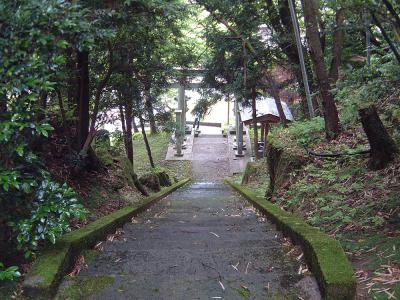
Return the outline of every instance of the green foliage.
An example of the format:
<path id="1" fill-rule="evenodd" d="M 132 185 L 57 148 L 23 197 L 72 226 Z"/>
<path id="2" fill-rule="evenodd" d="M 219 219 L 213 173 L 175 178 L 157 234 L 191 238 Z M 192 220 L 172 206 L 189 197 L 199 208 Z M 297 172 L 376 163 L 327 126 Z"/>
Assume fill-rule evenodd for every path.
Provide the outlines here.
<path id="1" fill-rule="evenodd" d="M 282 149 L 295 149 L 301 146 L 310 146 L 312 143 L 323 140 L 323 135 L 321 134 L 324 130 L 324 119 L 320 117 L 316 117 L 309 120 L 299 121 L 294 121 L 293 123 L 289 124 L 288 128 L 277 127 L 273 127 L 270 132 L 268 136 L 268 141 L 277 148 Z"/>
<path id="2" fill-rule="evenodd" d="M 18 268 L 17 266 L 13 266 L 6 268 L 5 268 L 3 263 L 0 262 L 0 282 L 2 281 L 9 280 L 13 280 L 21 276 L 20 271 L 19 273 Z"/>
<path id="3" fill-rule="evenodd" d="M 54 244 L 59 237 L 64 233 L 70 231 L 69 219 L 74 218 L 81 219 L 85 216 L 86 212 L 82 205 L 78 203 L 75 192 L 65 184 L 61 185 L 52 181 L 46 176 L 45 176 L 36 192 L 35 199 L 30 205 L 30 214 L 29 218 L 23 219 L 15 223 L 10 224 L 17 234 L 18 248 L 23 250 L 27 257 L 31 256 L 33 252 L 37 250 L 40 243 L 44 241 L 48 241 Z"/>
<path id="4" fill-rule="evenodd" d="M 341 108 L 341 118 L 343 125 L 347 127 L 355 125 L 358 121 L 358 109 L 374 104 L 382 109 L 381 104 L 383 100 L 398 90 L 398 83 L 400 79 L 400 65 L 389 55 L 379 57 L 373 56 L 370 67 L 366 66 L 359 68 L 345 71 L 341 80 L 337 82 L 337 86 L 334 90 L 335 94 L 335 99 L 338 101 Z M 398 108 L 393 111 L 389 109 L 385 111 L 386 117 L 390 123 L 399 119 Z"/>
<path id="5" fill-rule="evenodd" d="M 65 185 L 60 185 L 51 180 L 35 151 L 35 145 L 44 141 L 53 129 L 45 117 L 44 110 L 38 99 L 53 92 L 66 64 L 65 49 L 74 46 L 81 50 L 90 47 L 92 38 L 90 24 L 86 18 L 88 12 L 78 4 L 55 0 L 15 1 L 6 0 L 0 3 L 2 29 L 0 33 L 0 55 L 2 62 L 0 68 L 0 198 L 2 209 L 0 216 L 0 223 L 12 226 L 18 248 L 24 251 L 26 256 L 30 256 L 44 241 L 54 242 L 64 232 L 69 230 L 69 219 L 73 217 L 81 217 L 83 213 L 82 207 L 77 203 L 72 190 Z M 3 279 L 9 279 L 16 274 L 16 269 L 7 269 Z M 10 227 L 2 226 L 1 231 L 11 231 Z"/>
<path id="6" fill-rule="evenodd" d="M 302 212 L 309 223 L 315 226 L 323 227 L 327 230 L 333 230 L 352 224 L 358 228 L 363 228 L 373 230 L 377 230 L 387 224 L 387 219 L 376 213 L 379 211 L 390 211 L 393 204 L 390 200 L 391 195 L 386 193 L 385 181 L 379 175 L 374 173 L 364 177 L 365 169 L 359 166 L 359 161 L 355 158 L 345 158 L 340 161 L 332 160 L 326 160 L 321 164 L 309 163 L 301 170 L 290 175 L 293 182 L 284 193 L 280 194 L 277 198 L 278 203 L 287 209 Z M 378 195 L 381 195 L 379 199 L 370 196 L 366 197 L 363 192 L 371 190 Z M 394 202 L 398 204 L 398 200 Z"/>
<path id="7" fill-rule="evenodd" d="M 161 170 L 165 170 L 170 176 L 172 178 L 176 177 L 180 178 L 185 177 L 190 177 L 190 162 L 186 161 L 166 161 L 165 159 L 170 141 L 171 134 L 167 132 L 159 132 L 158 134 L 148 135 L 148 140 L 151 147 L 153 156 L 154 162 L 157 167 L 155 171 Z M 139 176 L 148 173 L 148 170 L 151 169 L 148 158 L 146 149 L 142 137 L 138 138 L 133 141 L 135 151 L 134 152 L 134 166 Z"/>

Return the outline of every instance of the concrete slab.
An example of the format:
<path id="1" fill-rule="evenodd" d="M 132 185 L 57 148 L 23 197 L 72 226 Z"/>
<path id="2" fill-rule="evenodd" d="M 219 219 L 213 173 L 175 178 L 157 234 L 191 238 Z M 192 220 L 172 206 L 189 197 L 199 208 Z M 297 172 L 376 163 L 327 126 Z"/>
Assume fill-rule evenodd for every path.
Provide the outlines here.
<path id="1" fill-rule="evenodd" d="M 171 143 L 169 145 L 166 156 L 165 160 L 192 160 L 192 152 L 194 137 L 194 130 L 190 135 L 188 134 L 185 135 L 186 139 L 185 145 L 186 143 L 186 145 L 185 149 L 182 149 L 182 156 L 175 156 L 176 152 L 175 145 Z"/>

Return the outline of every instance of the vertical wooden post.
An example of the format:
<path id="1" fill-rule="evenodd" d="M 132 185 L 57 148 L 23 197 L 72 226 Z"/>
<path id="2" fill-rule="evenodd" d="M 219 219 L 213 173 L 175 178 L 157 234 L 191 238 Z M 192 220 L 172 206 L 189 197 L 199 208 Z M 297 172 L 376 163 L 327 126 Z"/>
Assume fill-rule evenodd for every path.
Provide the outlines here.
<path id="1" fill-rule="evenodd" d="M 227 114 L 227 124 L 229 127 L 230 121 L 230 100 L 229 95 L 228 93 L 227 98 L 228 109 Z"/>
<path id="2" fill-rule="evenodd" d="M 265 123 L 264 128 L 264 151 L 263 156 L 266 157 L 266 152 L 268 141 L 267 136 L 268 138 L 269 126 L 270 126 L 269 123 Z"/>
<path id="3" fill-rule="evenodd" d="M 252 87 L 252 114 L 253 122 L 254 140 L 254 152 L 255 160 L 258 160 L 258 133 L 256 117 L 257 119 L 256 97 L 256 91 L 255 87 Z"/>
<path id="4" fill-rule="evenodd" d="M 265 124 L 263 121 L 261 124 L 261 132 L 260 139 L 261 137 L 261 142 L 264 142 L 264 136 Z"/>

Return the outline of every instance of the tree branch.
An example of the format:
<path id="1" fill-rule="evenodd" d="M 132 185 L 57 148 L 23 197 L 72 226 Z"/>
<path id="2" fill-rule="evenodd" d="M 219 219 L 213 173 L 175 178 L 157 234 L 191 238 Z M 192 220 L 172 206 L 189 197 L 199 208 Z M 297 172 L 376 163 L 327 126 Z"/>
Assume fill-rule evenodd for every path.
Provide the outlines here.
<path id="1" fill-rule="evenodd" d="M 253 56 L 258 63 L 260 63 L 263 68 L 264 77 L 266 81 L 270 88 L 271 93 L 275 101 L 279 115 L 281 123 L 284 127 L 287 127 L 287 122 L 282 106 L 280 99 L 279 92 L 277 86 L 278 86 L 271 73 L 266 65 L 263 60 L 259 58 L 256 51 L 251 43 L 245 38 L 241 34 L 237 29 L 230 25 L 226 19 L 222 16 L 218 14 L 210 7 L 201 0 L 196 0 L 199 4 L 204 6 L 204 7 L 218 22 L 222 24 L 238 38 L 242 41 L 244 45 L 249 51 Z"/>
<path id="2" fill-rule="evenodd" d="M 109 67 L 103 79 L 99 83 L 96 89 L 93 112 L 91 118 L 91 122 L 88 135 L 84 144 L 81 151 L 82 155 L 86 155 L 87 152 L 96 134 L 96 130 L 95 126 L 99 109 L 100 103 L 101 95 L 104 89 L 110 78 L 113 71 L 113 52 L 110 41 L 108 43 L 108 47 L 109 57 L 108 59 Z"/>

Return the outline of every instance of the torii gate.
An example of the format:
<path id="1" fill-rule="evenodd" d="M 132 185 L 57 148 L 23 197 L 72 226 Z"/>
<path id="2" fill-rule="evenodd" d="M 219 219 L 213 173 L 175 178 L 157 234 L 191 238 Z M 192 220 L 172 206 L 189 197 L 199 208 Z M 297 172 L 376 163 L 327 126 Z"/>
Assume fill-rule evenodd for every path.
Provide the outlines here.
<path id="1" fill-rule="evenodd" d="M 194 89 L 202 87 L 200 83 L 187 82 L 187 76 L 202 76 L 205 70 L 199 69 L 180 69 L 176 70 L 182 73 L 180 80 L 171 84 L 170 87 L 178 89 L 178 107 L 175 111 L 177 126 L 175 133 L 176 141 L 176 152 L 174 155 L 178 157 L 183 157 L 182 148 L 185 134 L 186 124 L 186 113 L 187 105 L 185 97 L 185 91 L 187 88 Z M 243 157 L 243 121 L 242 123 L 238 102 L 239 101 L 235 100 L 234 110 L 236 129 L 236 136 L 237 148 L 236 157 Z M 228 121 L 229 123 L 229 116 Z"/>
<path id="2" fill-rule="evenodd" d="M 176 151 L 175 156 L 183 156 L 182 152 L 182 148 L 184 140 L 186 125 L 186 113 L 187 105 L 185 97 L 185 91 L 187 88 L 194 89 L 201 87 L 200 83 L 187 82 L 187 76 L 200 76 L 204 74 L 204 70 L 198 69 L 190 69 L 186 70 L 184 69 L 180 69 L 176 71 L 183 73 L 179 81 L 171 84 L 170 87 L 178 89 L 178 107 L 175 111 L 175 114 L 177 123 L 177 127 L 175 132 L 176 142 Z"/>

